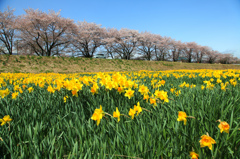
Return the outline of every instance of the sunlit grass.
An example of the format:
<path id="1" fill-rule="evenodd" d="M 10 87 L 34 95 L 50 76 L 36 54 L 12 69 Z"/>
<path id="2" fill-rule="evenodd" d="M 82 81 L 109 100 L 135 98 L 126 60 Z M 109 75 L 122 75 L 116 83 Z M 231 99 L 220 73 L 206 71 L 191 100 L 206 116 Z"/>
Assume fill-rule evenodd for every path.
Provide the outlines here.
<path id="1" fill-rule="evenodd" d="M 154 71 L 173 70 L 190 69 L 194 70 L 195 69 L 240 69 L 240 65 L 235 65 L 227 64 L 229 65 L 216 64 L 182 63 L 178 62 L 158 61 L 152 61 L 132 60 L 110 59 L 97 59 L 74 57 L 49 57 L 27 56 L 19 55 L 12 56 L 0 55 L 0 62 L 1 72 L 22 73 L 42 73 L 48 71 L 56 73 L 68 73 L 91 72 L 106 72 L 121 71 L 119 72 L 126 71 L 138 71 L 143 70 Z M 38 70 L 34 69 L 37 66 Z"/>
<path id="2" fill-rule="evenodd" d="M 34 74 L 28 73 L 0 73 L 0 122 L 4 123 L 0 128 L 0 156 L 7 158 L 117 158 L 121 157 L 148 158 L 188 158 L 195 153 L 201 158 L 237 158 L 240 154 L 239 148 L 240 144 L 239 136 L 240 132 L 239 76 L 240 70 L 173 70 L 169 71 L 149 71 L 78 73 L 69 74 L 47 73 Z"/>

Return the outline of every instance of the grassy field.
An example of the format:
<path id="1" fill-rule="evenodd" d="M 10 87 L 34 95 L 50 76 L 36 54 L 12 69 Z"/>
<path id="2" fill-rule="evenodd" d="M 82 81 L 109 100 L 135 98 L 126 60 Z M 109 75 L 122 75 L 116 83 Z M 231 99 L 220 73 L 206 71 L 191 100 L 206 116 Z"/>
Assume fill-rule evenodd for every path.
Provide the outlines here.
<path id="1" fill-rule="evenodd" d="M 240 84 L 240 72 L 238 65 L 205 64 L 174 63 L 170 62 L 111 60 L 99 59 L 23 56 L 1 56 L 0 91 L 0 158 L 61 158 L 65 159 L 86 158 L 111 159 L 126 158 L 142 159 L 149 158 L 173 158 L 184 159 L 188 158 L 211 159 L 220 159 L 240 158 Z"/>
<path id="2" fill-rule="evenodd" d="M 105 59 L 84 58 L 64 57 L 51 57 L 29 56 L 12 56 L 0 55 L 0 72 L 23 73 L 48 73 L 52 72 L 57 73 L 68 73 L 91 72 L 102 72 L 125 71 L 137 71 L 141 70 L 156 71 L 167 70 L 196 69 L 240 69 L 240 65 L 216 64 L 210 64 L 188 63 L 173 62 L 159 61 L 145 61 L 137 60 Z"/>

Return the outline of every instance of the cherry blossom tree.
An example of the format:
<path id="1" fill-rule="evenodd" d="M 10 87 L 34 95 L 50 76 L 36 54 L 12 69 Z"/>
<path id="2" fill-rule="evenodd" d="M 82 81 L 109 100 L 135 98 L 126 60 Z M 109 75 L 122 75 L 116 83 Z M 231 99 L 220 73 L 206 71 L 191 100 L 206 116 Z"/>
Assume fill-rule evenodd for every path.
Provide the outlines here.
<path id="1" fill-rule="evenodd" d="M 14 9 L 10 9 L 8 6 L 8 9 L 7 9 L 3 12 L 0 11 L 0 38 L 1 52 L 5 54 L 8 54 L 12 55 L 13 51 L 15 36 L 16 29 L 15 28 L 15 22 L 16 16 L 14 14 Z"/>
<path id="2" fill-rule="evenodd" d="M 105 36 L 106 35 L 104 39 L 103 40 L 103 44 L 104 48 L 106 51 L 108 56 L 110 56 L 113 60 L 115 57 L 116 53 L 114 52 L 114 48 L 115 42 L 114 44 L 114 39 L 117 35 L 118 34 L 118 30 L 114 28 L 109 28 L 105 30 L 107 31 L 106 32 Z"/>
<path id="3" fill-rule="evenodd" d="M 233 57 L 231 63 L 239 63 L 239 59 L 237 57 Z"/>
<path id="4" fill-rule="evenodd" d="M 197 54 L 195 56 L 198 63 L 202 63 L 203 61 L 203 57 L 206 56 L 208 51 L 212 49 L 211 48 L 207 46 L 202 46 L 198 45 L 198 49 L 195 50 L 195 54 Z"/>
<path id="5" fill-rule="evenodd" d="M 156 60 L 160 60 L 163 61 L 167 59 L 167 57 L 170 57 L 169 52 L 169 51 L 171 48 L 171 43 L 172 39 L 169 37 L 163 37 L 159 35 L 156 35 L 155 48 L 155 52 Z"/>
<path id="6" fill-rule="evenodd" d="M 40 56 L 51 56 L 59 54 L 60 52 L 69 46 L 70 42 L 70 31 L 74 26 L 73 20 L 66 18 L 64 18 L 60 16 L 60 12 L 49 11 L 49 13 L 43 12 L 39 10 L 35 10 L 30 8 L 31 9 L 25 9 L 26 14 L 20 16 L 20 17 L 17 22 L 17 27 L 20 32 L 19 38 L 21 42 L 21 47 L 30 47 L 32 51 L 36 54 Z"/>
<path id="7" fill-rule="evenodd" d="M 218 58 L 220 63 L 223 64 L 231 64 L 236 62 L 237 60 L 237 58 L 232 55 L 234 54 L 229 53 L 225 53 L 223 54 L 219 54 Z"/>
<path id="8" fill-rule="evenodd" d="M 195 55 L 194 52 L 197 52 L 198 48 L 198 44 L 195 42 L 186 42 L 188 43 L 184 43 L 182 46 L 185 48 L 183 50 L 188 62 L 191 63 L 193 59 L 197 58 L 193 55 Z"/>
<path id="9" fill-rule="evenodd" d="M 139 35 L 138 31 L 134 30 L 126 29 L 121 29 L 118 31 L 113 31 L 112 35 L 115 35 L 113 36 L 108 36 L 108 38 L 104 40 L 109 44 L 105 44 L 112 49 L 114 53 L 118 54 L 122 59 L 126 59 L 129 60 L 132 56 L 135 49 L 136 49 L 139 36 Z"/>
<path id="10" fill-rule="evenodd" d="M 88 57 L 92 57 L 98 47 L 99 48 L 102 44 L 103 46 L 103 40 L 106 34 L 106 30 L 105 28 L 101 28 L 101 25 L 98 25 L 94 23 L 89 23 L 85 21 L 81 22 L 79 22 L 77 23 L 75 28 L 72 30 L 71 43 L 76 52 L 78 52 L 82 54 L 83 56 Z"/>
<path id="11" fill-rule="evenodd" d="M 137 46 L 138 46 L 137 48 L 139 49 L 137 49 L 143 56 L 144 57 L 148 60 L 151 60 L 153 53 L 155 49 L 155 47 L 156 35 L 149 32 L 142 32 L 144 33 L 140 33 L 139 36 Z"/>
<path id="12" fill-rule="evenodd" d="M 217 59 L 218 56 L 220 56 L 219 52 L 215 50 L 208 50 L 206 53 L 207 58 L 207 62 L 210 63 L 214 63 Z"/>
<path id="13" fill-rule="evenodd" d="M 172 39 L 169 37 L 163 37 L 160 35 L 147 32 L 139 33 L 137 30 L 123 29 L 118 30 L 113 28 L 106 29 L 94 23 L 89 23 L 85 21 L 76 23 L 70 19 L 61 17 L 59 12 L 49 11 L 48 13 L 32 9 L 25 9 L 26 14 L 16 17 L 13 9 L 9 8 L 3 12 L 0 11 L 0 52 L 11 55 L 13 52 L 13 48 L 16 48 L 24 54 L 35 54 L 41 56 L 50 56 L 63 54 L 70 51 L 82 54 L 86 57 L 92 57 L 97 49 L 105 48 L 105 52 L 113 58 L 117 56 L 123 59 L 131 59 L 135 53 L 149 60 L 156 58 L 156 60 L 163 60 L 170 59 L 173 61 L 178 61 L 180 56 L 186 58 L 188 62 L 192 62 L 194 60 L 201 63 L 204 57 L 208 63 L 212 63 L 218 60 L 222 63 L 231 63 L 237 60 L 231 54 L 221 54 L 217 51 L 212 50 L 207 46 L 201 46 L 194 42 L 189 42 L 185 43 Z"/>
<path id="14" fill-rule="evenodd" d="M 176 62 L 174 61 L 178 61 L 179 57 L 183 51 L 185 47 L 185 44 L 180 41 L 176 41 L 172 39 L 170 43 L 170 51 L 171 49 L 169 56 L 170 54 L 170 59 L 171 57 L 172 61 Z"/>

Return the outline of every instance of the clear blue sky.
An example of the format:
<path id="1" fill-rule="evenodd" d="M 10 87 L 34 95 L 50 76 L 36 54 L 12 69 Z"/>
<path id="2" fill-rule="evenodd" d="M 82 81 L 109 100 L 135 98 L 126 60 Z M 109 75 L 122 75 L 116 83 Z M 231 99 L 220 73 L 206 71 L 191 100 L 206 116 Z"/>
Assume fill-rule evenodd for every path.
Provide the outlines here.
<path id="1" fill-rule="evenodd" d="M 76 21 L 82 21 L 93 22 L 107 28 L 116 28 L 118 29 L 125 28 L 137 30 L 140 32 L 144 31 L 148 31 L 152 33 L 170 37 L 176 40 L 180 40 L 183 42 L 190 42 L 194 41 L 199 44 L 205 46 L 210 46 L 213 50 L 217 50 L 223 53 L 233 53 L 236 57 L 240 58 L 240 0 L 117 0 L 39 0 L 0 0 L 0 10 L 2 11 L 9 6 L 16 9 L 15 14 L 18 15 L 25 13 L 23 9 L 31 8 L 46 11 L 50 10 L 59 11 L 61 8 L 61 16 L 64 17 L 73 19 Z"/>

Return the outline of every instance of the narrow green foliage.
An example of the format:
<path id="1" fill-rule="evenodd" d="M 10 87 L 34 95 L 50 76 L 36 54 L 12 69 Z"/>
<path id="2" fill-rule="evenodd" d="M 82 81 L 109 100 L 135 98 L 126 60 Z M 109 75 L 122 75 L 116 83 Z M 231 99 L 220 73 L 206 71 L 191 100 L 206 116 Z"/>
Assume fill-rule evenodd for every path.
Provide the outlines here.
<path id="1" fill-rule="evenodd" d="M 177 158 L 181 159 L 190 158 L 189 152 L 194 150 L 202 158 L 239 158 L 240 134 L 240 84 L 231 84 L 230 80 L 234 78 L 238 83 L 239 79 L 239 72 L 228 70 L 220 72 L 221 77 L 217 78 L 213 71 L 208 74 L 207 70 L 197 71 L 186 71 L 152 72 L 145 71 L 135 72 L 95 74 L 84 73 L 80 74 L 53 74 L 51 69 L 43 74 L 29 74 L 24 76 L 20 74 L 0 74 L 1 91 L 9 88 L 10 94 L 0 99 L 0 119 L 9 114 L 13 121 L 0 127 L 0 157 L 5 158 L 124 158 Z M 147 86 L 150 98 L 158 89 L 167 92 L 169 103 L 158 98 L 156 106 L 147 101 L 139 91 L 141 85 Z M 208 134 L 216 141 L 211 151 L 208 147 L 200 147 L 201 136 Z M 91 119 L 95 110 L 101 105 L 105 114 L 97 127 L 96 121 Z M 133 120 L 129 116 L 129 112 L 138 102 L 143 109 L 139 115 L 135 115 Z M 219 131 L 219 119 L 228 123 L 230 127 L 229 133 Z M 188 115 L 186 125 L 181 121 L 177 121 L 179 110 L 184 112 Z M 111 116 L 115 110 L 117 106 L 120 113 L 120 121 Z M 134 96 L 129 99 L 125 94 L 128 88 L 134 91 Z M 99 87 L 95 95 L 90 91 L 95 83 Z M 221 79 L 223 84 L 228 83 L 225 90 L 222 89 L 221 84 L 217 83 L 217 79 Z M 117 79 L 117 86 L 110 89 L 110 83 Z M 77 88 L 78 84 L 83 85 L 74 96 L 73 90 Z M 12 99 L 13 92 L 20 92 L 16 99 Z M 212 79 L 213 88 L 205 84 Z M 124 91 L 119 93 L 118 87 L 123 85 Z M 22 93 L 18 90 L 16 84 L 22 89 Z M 115 64 L 123 61 L 116 60 Z M 73 81 L 77 85 L 70 85 Z M 182 93 L 176 94 L 179 89 Z M 33 91 L 29 93 L 31 86 Z M 132 81 L 133 85 L 129 86 Z M 66 101 L 63 99 L 67 96 Z"/>

